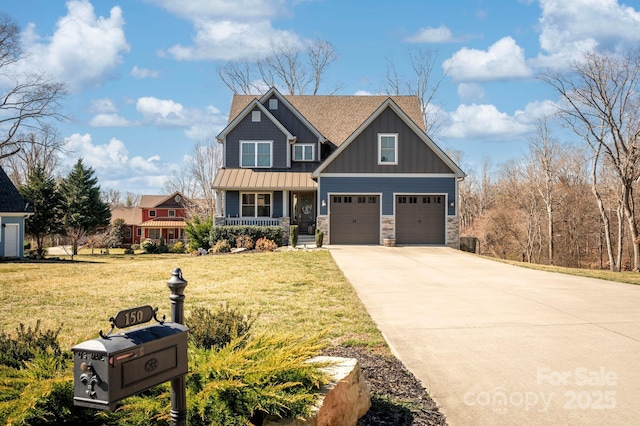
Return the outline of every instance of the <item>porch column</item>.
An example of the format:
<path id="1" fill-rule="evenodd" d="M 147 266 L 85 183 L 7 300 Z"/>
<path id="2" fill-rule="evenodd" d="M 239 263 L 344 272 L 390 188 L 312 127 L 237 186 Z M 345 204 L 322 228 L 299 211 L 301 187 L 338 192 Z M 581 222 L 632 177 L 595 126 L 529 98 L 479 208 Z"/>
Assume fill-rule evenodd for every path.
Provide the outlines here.
<path id="1" fill-rule="evenodd" d="M 220 190 L 216 190 L 216 216 L 221 217 L 223 216 L 222 209 L 223 201 L 223 197 L 224 191 Z"/>
<path id="2" fill-rule="evenodd" d="M 289 217 L 289 191 L 284 190 L 283 193 L 283 217 Z"/>

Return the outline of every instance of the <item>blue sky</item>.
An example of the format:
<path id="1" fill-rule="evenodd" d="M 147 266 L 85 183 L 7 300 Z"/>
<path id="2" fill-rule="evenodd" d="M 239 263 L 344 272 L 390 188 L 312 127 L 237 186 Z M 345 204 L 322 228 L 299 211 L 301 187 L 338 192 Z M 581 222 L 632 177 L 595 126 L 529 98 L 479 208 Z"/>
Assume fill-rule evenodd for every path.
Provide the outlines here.
<path id="1" fill-rule="evenodd" d="M 547 66 L 562 71 L 582 52 L 594 48 L 608 49 L 636 45 L 640 40 L 640 1 L 596 0 L 229 0 L 66 0 L 3 1 L 1 10 L 13 18 L 21 28 L 23 49 L 30 55 L 21 65 L 30 70 L 41 69 L 69 87 L 65 111 L 72 119 L 56 125 L 70 152 L 63 160 L 68 167 L 80 156 L 95 169 L 102 187 L 143 194 L 163 194 L 164 183 L 182 164 L 196 143 L 213 138 L 226 124 L 232 93 L 217 76 L 216 67 L 232 59 L 255 57 L 267 50 L 271 40 L 302 44 L 315 38 L 331 42 L 339 57 L 326 74 L 324 90 L 339 86 L 341 95 L 382 93 L 388 60 L 409 77 L 408 49 L 427 48 L 438 52 L 434 78 L 444 77 L 434 102 L 445 123 L 434 139 L 444 148 L 463 151 L 463 169 L 470 173 L 488 156 L 494 164 L 522 156 L 537 119 L 551 112 L 556 95 L 534 77 Z"/>

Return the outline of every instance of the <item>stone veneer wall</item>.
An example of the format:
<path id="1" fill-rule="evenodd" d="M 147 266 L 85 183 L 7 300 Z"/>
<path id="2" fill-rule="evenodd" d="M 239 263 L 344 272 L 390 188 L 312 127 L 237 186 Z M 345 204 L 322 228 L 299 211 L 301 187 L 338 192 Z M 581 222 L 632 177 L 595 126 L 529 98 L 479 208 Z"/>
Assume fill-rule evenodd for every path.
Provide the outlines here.
<path id="1" fill-rule="evenodd" d="M 329 225 L 328 220 L 328 216 L 324 215 L 320 216 L 319 214 L 316 219 L 316 229 L 320 230 L 324 233 L 323 244 L 330 244 Z"/>
<path id="2" fill-rule="evenodd" d="M 283 246 L 288 246 L 289 244 L 290 232 L 290 218 L 288 217 L 282 217 L 280 218 L 279 219 L 279 224 L 280 226 L 283 230 Z"/>
<path id="3" fill-rule="evenodd" d="M 395 238 L 395 216 L 391 215 L 382 215 L 381 223 L 382 229 L 382 239 L 391 238 Z"/>
<path id="4" fill-rule="evenodd" d="M 446 233 L 447 231 L 447 245 L 455 249 L 460 249 L 460 243 L 459 220 L 459 216 L 447 216 Z"/>

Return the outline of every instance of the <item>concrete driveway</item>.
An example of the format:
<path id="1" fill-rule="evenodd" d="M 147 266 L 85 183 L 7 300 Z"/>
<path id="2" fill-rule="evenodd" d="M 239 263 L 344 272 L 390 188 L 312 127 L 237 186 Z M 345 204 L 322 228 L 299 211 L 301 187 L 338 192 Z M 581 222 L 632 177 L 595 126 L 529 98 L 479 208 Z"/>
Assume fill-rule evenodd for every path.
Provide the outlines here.
<path id="1" fill-rule="evenodd" d="M 630 425 L 640 423 L 640 287 L 631 285 L 530 270 L 487 260 L 448 248 L 431 247 L 331 246 L 331 253 L 398 357 L 421 381 L 452 425 Z"/>

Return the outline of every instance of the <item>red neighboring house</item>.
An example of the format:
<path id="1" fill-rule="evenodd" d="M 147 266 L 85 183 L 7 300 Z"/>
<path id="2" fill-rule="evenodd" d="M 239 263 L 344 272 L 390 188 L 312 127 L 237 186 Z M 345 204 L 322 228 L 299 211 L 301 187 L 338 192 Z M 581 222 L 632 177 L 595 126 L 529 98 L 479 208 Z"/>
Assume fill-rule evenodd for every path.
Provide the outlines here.
<path id="1" fill-rule="evenodd" d="M 138 207 L 120 207 L 112 209 L 112 222 L 118 218 L 123 219 L 126 225 L 124 244 L 138 244 L 147 239 L 158 241 L 163 238 L 168 245 L 178 241 L 186 241 L 186 235 L 184 231 L 186 214 L 185 201 L 181 193 L 177 192 L 170 195 L 142 195 Z"/>

